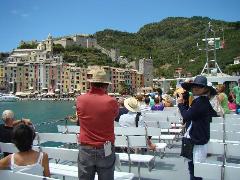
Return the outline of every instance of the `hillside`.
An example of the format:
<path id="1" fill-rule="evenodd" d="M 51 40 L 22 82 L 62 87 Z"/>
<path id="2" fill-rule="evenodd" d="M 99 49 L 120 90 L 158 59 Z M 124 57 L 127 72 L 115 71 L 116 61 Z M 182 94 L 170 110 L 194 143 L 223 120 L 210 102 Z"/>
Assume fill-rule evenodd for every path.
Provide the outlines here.
<path id="1" fill-rule="evenodd" d="M 194 17 L 190 18 L 176 17 L 169 17 L 160 22 L 148 24 L 139 29 L 138 33 L 132 33 L 117 31 L 109 29 L 97 32 L 94 35 L 97 39 L 98 44 L 107 49 L 116 48 L 120 49 L 121 56 L 127 57 L 129 60 L 133 60 L 141 58 L 147 58 L 151 56 L 154 62 L 155 71 L 154 73 L 155 77 L 162 76 L 172 77 L 175 68 L 180 67 L 184 68 L 186 72 L 190 72 L 194 75 L 199 74 L 201 71 L 206 59 L 204 51 L 199 51 L 196 45 L 198 43 L 202 43 L 200 40 L 204 38 L 204 34 L 209 21 L 210 20 L 217 37 L 222 38 L 224 33 L 225 45 L 224 49 L 217 50 L 217 60 L 219 65 L 223 71 L 227 64 L 233 63 L 233 58 L 240 55 L 240 22 L 226 22 L 212 19 L 205 17 Z"/>

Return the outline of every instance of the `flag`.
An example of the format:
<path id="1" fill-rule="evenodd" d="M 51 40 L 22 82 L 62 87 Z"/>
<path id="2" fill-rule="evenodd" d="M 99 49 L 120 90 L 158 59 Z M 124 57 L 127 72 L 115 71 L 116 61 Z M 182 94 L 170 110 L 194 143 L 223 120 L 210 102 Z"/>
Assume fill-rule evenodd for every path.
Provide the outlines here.
<path id="1" fill-rule="evenodd" d="M 221 49 L 225 48 L 225 41 L 221 41 L 221 48 L 220 46 Z"/>

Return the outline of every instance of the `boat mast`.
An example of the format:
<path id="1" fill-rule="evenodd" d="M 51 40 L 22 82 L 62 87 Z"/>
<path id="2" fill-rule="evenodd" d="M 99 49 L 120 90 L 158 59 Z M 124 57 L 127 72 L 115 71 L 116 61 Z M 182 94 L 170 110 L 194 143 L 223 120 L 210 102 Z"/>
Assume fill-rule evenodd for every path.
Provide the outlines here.
<path id="1" fill-rule="evenodd" d="M 206 54 L 206 62 L 202 70 L 201 74 L 202 76 L 205 72 L 208 75 L 212 74 L 210 73 L 215 73 L 220 72 L 222 75 L 222 72 L 217 62 L 216 48 L 217 49 L 220 47 L 216 47 L 216 41 L 219 41 L 220 43 L 220 38 L 216 38 L 215 36 L 215 32 L 212 27 L 211 22 L 209 22 L 207 27 L 206 30 L 205 35 L 205 39 L 203 39 L 201 40 L 205 42 L 205 49 L 200 49 L 199 47 L 199 50 L 205 50 Z M 213 53 L 214 59 L 210 60 L 209 59 L 209 52 L 210 52 L 213 51 Z M 213 34 L 213 38 L 208 38 L 208 34 L 211 33 Z"/>

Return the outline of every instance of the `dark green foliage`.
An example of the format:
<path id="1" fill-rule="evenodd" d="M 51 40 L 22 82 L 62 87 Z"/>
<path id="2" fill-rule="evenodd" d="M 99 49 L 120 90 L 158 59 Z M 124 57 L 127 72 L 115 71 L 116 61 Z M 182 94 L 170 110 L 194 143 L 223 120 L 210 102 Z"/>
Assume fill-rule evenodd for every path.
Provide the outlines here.
<path id="1" fill-rule="evenodd" d="M 27 43 L 23 43 L 25 44 L 21 44 L 18 48 L 17 46 L 17 49 L 36 49 L 38 45 L 37 43 L 33 43 L 29 44 Z"/>
<path id="2" fill-rule="evenodd" d="M 65 51 L 64 47 L 60 44 L 54 44 L 53 47 L 53 53 L 56 54 L 63 53 Z"/>
<path id="3" fill-rule="evenodd" d="M 230 74 L 237 73 L 235 72 L 240 72 L 240 64 L 235 64 L 237 65 L 229 65 L 226 67 L 226 71 Z"/>
<path id="4" fill-rule="evenodd" d="M 66 62 L 72 63 L 76 63 L 76 65 L 82 67 L 86 67 L 90 65 L 97 65 L 106 66 L 104 65 L 112 66 L 116 66 L 114 62 L 113 64 L 111 60 L 107 55 L 101 53 L 101 51 L 97 49 L 93 48 L 87 48 L 75 45 L 76 46 L 70 46 L 64 49 L 64 51 L 62 51 L 64 60 Z"/>
<path id="5" fill-rule="evenodd" d="M 206 59 L 204 51 L 199 51 L 196 45 L 197 43 L 202 43 L 202 39 L 204 39 L 204 34 L 210 20 L 216 33 L 216 37 L 220 37 L 222 40 L 223 33 L 222 28 L 224 29 L 225 43 L 225 48 L 217 51 L 217 61 L 223 71 L 224 71 L 227 64 L 233 63 L 233 58 L 240 55 L 240 22 L 226 22 L 218 20 L 214 20 L 206 17 L 195 16 L 191 18 L 177 17 L 170 17 L 163 20 L 161 22 L 148 24 L 144 26 L 136 33 L 131 33 L 123 32 L 107 29 L 103 31 L 100 31 L 95 34 L 98 44 L 107 49 L 116 48 L 120 49 L 121 56 L 127 57 L 129 61 L 141 58 L 147 58 L 152 57 L 155 69 L 154 73 L 155 77 L 163 76 L 172 77 L 176 67 L 180 67 L 184 68 L 185 72 L 190 72 L 194 75 L 199 74 L 202 69 Z M 191 62 L 191 59 L 196 60 Z M 178 62 L 178 56 L 179 58 L 179 65 Z M 203 49 L 204 44 L 202 44 Z"/>

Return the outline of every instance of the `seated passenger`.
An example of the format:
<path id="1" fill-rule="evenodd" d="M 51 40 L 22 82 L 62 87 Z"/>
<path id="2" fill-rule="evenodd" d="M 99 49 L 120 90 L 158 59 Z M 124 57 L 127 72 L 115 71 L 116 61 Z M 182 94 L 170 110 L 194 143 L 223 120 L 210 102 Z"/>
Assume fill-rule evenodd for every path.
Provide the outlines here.
<path id="1" fill-rule="evenodd" d="M 2 114 L 2 119 L 4 123 L 0 125 L 0 142 L 8 143 L 12 142 L 11 137 L 12 139 L 12 135 L 13 127 L 21 123 L 27 124 L 31 125 L 31 123 L 29 119 L 15 120 L 14 118 L 14 114 L 12 110 L 4 110 Z M 4 153 L 4 157 L 5 157 L 10 154 L 8 153 Z"/>
<path id="2" fill-rule="evenodd" d="M 124 100 L 124 105 L 128 110 L 129 112 L 126 114 L 121 115 L 119 121 L 119 125 L 122 127 L 143 127 L 145 126 L 143 121 L 142 118 L 140 111 L 140 105 L 137 99 L 133 97 L 131 97 L 129 98 Z M 154 150 L 156 149 L 156 145 L 151 142 L 151 137 L 149 137 L 147 141 L 147 142 L 149 149 Z"/>
<path id="3" fill-rule="evenodd" d="M 160 95 L 158 98 L 157 96 L 154 100 L 155 103 L 154 106 L 151 107 L 151 110 L 156 111 L 163 111 L 164 107 L 164 104 L 162 102 L 162 98 Z"/>
<path id="4" fill-rule="evenodd" d="M 119 111 L 118 115 L 115 119 L 116 122 L 119 122 L 119 119 L 121 115 L 126 114 L 128 113 L 128 109 L 124 106 L 124 98 L 119 98 L 118 101 L 119 107 Z"/>
<path id="5" fill-rule="evenodd" d="M 35 151 L 32 149 L 33 141 L 35 137 L 35 132 L 32 127 L 29 126 L 24 124 L 21 124 L 14 127 L 12 141 L 15 145 L 18 148 L 19 152 L 12 154 L 11 154 L 4 158 L 0 160 L 0 169 L 7 168 L 9 168 L 15 172 L 20 171 L 24 173 L 26 173 L 43 176 L 49 177 L 50 176 L 49 165 L 48 156 L 47 154 L 43 152 L 39 152 Z"/>
<path id="6" fill-rule="evenodd" d="M 152 110 L 151 109 L 150 102 L 150 98 L 148 97 L 147 96 L 144 100 L 145 104 L 144 104 L 140 106 L 141 112 L 148 111 Z"/>
<path id="7" fill-rule="evenodd" d="M 234 96 L 231 92 L 228 97 L 228 107 L 230 111 L 234 111 L 235 112 L 236 111 L 236 107 L 237 107 L 235 102 L 234 101 Z"/>

